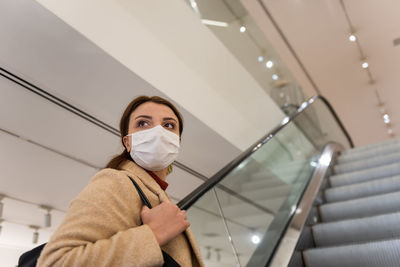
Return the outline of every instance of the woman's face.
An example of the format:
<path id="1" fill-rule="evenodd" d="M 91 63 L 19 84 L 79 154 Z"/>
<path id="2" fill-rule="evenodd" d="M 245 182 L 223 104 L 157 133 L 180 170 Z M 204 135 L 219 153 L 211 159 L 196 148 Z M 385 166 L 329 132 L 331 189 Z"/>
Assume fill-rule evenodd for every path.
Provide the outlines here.
<path id="1" fill-rule="evenodd" d="M 179 122 L 177 117 L 174 113 L 168 106 L 151 102 L 146 102 L 137 107 L 131 114 L 130 117 L 128 133 L 129 134 L 135 133 L 143 130 L 150 129 L 156 126 L 160 125 L 167 130 L 171 131 L 179 136 Z M 126 136 L 122 139 L 129 153 L 130 152 L 131 144 L 131 139 Z"/>

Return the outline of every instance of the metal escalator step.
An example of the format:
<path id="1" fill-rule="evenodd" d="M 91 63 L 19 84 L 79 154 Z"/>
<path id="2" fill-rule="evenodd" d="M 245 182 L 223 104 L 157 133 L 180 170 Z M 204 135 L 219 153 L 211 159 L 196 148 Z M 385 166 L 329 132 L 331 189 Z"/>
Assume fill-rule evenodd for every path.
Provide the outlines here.
<path id="1" fill-rule="evenodd" d="M 324 204 L 319 207 L 319 211 L 323 222 L 337 221 L 339 220 L 355 218 L 359 218 L 376 215 L 395 212 L 400 212 L 400 192 L 390 193 L 351 200 L 336 202 L 332 203 Z"/>
<path id="2" fill-rule="evenodd" d="M 393 153 L 378 157 L 363 159 L 363 160 L 346 163 L 336 165 L 334 168 L 334 172 L 337 174 L 341 174 L 344 173 L 357 171 L 390 164 L 398 162 L 400 162 L 400 152 L 395 152 L 397 153 Z"/>
<path id="3" fill-rule="evenodd" d="M 385 146 L 380 146 L 373 149 L 368 150 L 360 152 L 361 153 L 346 153 L 339 156 L 337 160 L 339 164 L 353 162 L 369 158 L 374 158 L 378 156 L 383 156 L 391 153 L 395 153 L 400 151 L 400 141 L 399 143 L 395 143 L 391 145 Z"/>
<path id="4" fill-rule="evenodd" d="M 387 240 L 374 242 L 370 242 L 362 244 L 357 244 L 311 249 L 303 251 L 303 258 L 307 267 L 383 267 L 396 267 L 400 266 L 400 239 L 394 239 L 392 240 Z"/>
<path id="5" fill-rule="evenodd" d="M 400 190 L 400 175 L 396 176 L 374 180 L 366 182 L 343 186 L 335 187 L 325 190 L 325 198 L 327 202 L 333 202 L 342 201 L 359 198 L 381 194 L 393 192 Z"/>
<path id="6" fill-rule="evenodd" d="M 343 174 L 335 175 L 328 178 L 332 187 L 347 185 L 364 182 L 385 177 L 400 175 L 400 162 L 391 164 L 377 167 Z"/>
<path id="7" fill-rule="evenodd" d="M 349 243 L 356 243 L 379 240 L 387 239 L 400 238 L 400 213 L 393 213 L 387 214 L 357 219 L 344 220 L 335 222 L 316 224 L 312 228 L 314 239 L 317 247 L 324 246 L 342 245 Z"/>
<path id="8" fill-rule="evenodd" d="M 369 150 L 372 150 L 383 147 L 389 147 L 397 144 L 400 143 L 400 138 L 396 138 L 394 139 L 390 139 L 383 142 L 376 143 L 358 147 L 350 149 L 347 150 L 343 152 L 343 155 L 352 154 L 362 153 Z"/>

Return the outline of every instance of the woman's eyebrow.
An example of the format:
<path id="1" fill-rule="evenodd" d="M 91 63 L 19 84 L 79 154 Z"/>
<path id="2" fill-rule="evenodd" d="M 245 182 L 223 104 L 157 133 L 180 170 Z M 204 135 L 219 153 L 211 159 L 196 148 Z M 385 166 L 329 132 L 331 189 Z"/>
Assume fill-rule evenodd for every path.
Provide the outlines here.
<path id="1" fill-rule="evenodd" d="M 171 117 L 167 117 L 163 118 L 164 122 L 166 120 L 172 120 L 176 122 L 177 122 L 177 120 Z"/>
<path id="2" fill-rule="evenodd" d="M 143 118 L 150 119 L 151 121 L 152 117 L 151 116 L 145 115 L 140 115 L 136 117 L 135 120 L 139 118 Z"/>

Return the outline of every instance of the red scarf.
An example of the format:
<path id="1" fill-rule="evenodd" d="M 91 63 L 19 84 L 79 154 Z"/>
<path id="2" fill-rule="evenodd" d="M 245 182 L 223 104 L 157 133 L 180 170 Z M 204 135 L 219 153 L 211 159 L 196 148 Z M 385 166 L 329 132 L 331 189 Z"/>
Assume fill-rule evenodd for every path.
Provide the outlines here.
<path id="1" fill-rule="evenodd" d="M 151 177 L 158 183 L 161 188 L 161 189 L 165 191 L 167 189 L 168 185 L 168 183 L 159 178 L 157 175 L 150 171 L 148 171 L 146 170 Z"/>

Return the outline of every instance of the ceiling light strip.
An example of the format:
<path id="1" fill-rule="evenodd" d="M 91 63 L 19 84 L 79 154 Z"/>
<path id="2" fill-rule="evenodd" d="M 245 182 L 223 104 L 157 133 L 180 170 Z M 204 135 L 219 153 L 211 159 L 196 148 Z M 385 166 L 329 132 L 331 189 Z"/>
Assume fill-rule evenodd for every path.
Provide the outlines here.
<path id="1" fill-rule="evenodd" d="M 201 22 L 206 25 L 221 27 L 227 27 L 230 25 L 226 22 L 218 21 L 205 19 L 201 19 Z"/>
<path id="2" fill-rule="evenodd" d="M 369 82 L 371 85 L 375 84 L 375 80 L 370 68 L 368 61 L 366 60 L 367 58 L 362 48 L 360 43 L 359 38 L 354 35 L 355 32 L 354 27 L 351 20 L 343 0 L 340 0 L 340 5 L 344 14 L 351 33 L 356 38 L 352 38 L 355 40 L 350 40 L 357 44 L 358 51 L 362 60 L 363 60 L 362 67 L 366 72 L 369 80 Z M 378 89 L 374 87 L 374 91 L 378 102 L 378 106 L 382 111 L 384 104 L 382 100 L 379 95 Z M 392 126 L 391 125 L 390 117 L 388 113 L 385 113 L 386 116 L 383 117 L 383 120 L 386 127 L 388 127 Z M 394 137 L 394 133 L 392 129 L 390 128 L 388 130 L 388 132 L 389 136 Z"/>

